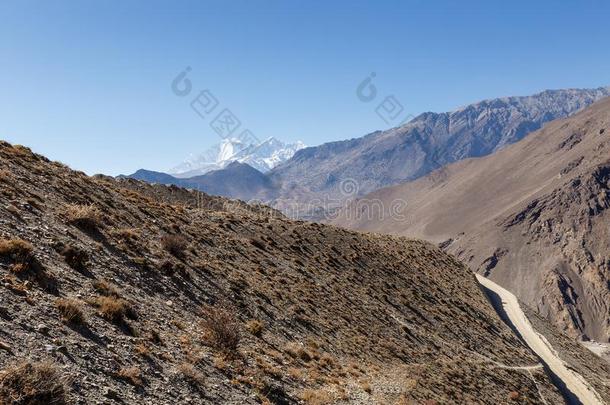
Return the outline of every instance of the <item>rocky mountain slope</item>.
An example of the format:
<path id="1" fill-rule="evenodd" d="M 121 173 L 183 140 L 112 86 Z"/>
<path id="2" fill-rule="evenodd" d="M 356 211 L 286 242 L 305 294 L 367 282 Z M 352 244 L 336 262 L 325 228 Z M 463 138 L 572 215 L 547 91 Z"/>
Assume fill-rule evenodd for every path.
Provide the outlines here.
<path id="1" fill-rule="evenodd" d="M 334 201 L 344 201 L 355 196 L 342 190 L 342 183 L 348 179 L 358 185 L 358 194 L 362 195 L 383 187 L 397 184 L 418 178 L 444 165 L 467 158 L 487 155 L 521 139 L 547 122 L 570 115 L 610 94 L 609 88 L 577 89 L 547 91 L 528 97 L 509 97 L 487 100 L 445 113 L 424 113 L 403 126 L 351 140 L 329 143 L 300 150 L 289 160 L 273 169 L 269 174 L 275 184 L 281 184 L 282 188 L 275 197 L 284 200 L 294 200 L 294 204 L 306 205 L 313 200 L 326 200 L 325 208 L 332 208 L 337 205 Z M 309 193 L 302 193 L 306 199 L 291 196 L 295 185 Z"/>
<path id="2" fill-rule="evenodd" d="M 68 403 L 210 403 L 244 404 L 407 403 L 563 403 L 562 399 L 541 368 L 525 369 L 538 361 L 499 319 L 467 268 L 429 243 L 396 237 L 357 233 L 329 226 L 288 220 L 276 211 L 170 186 L 152 185 L 130 179 L 90 177 L 32 153 L 28 148 L 0 142 L 0 403 Z"/>
<path id="3" fill-rule="evenodd" d="M 610 220 L 610 99 L 605 99 L 570 118 L 553 122 L 520 142 L 485 158 L 467 160 L 450 165 L 419 180 L 372 193 L 343 212 L 335 223 L 353 228 L 425 238 L 439 243 L 478 272 L 487 276 L 514 293 L 543 316 L 571 334 L 606 342 L 610 339 L 610 238 L 608 226 Z M 388 205 L 396 198 L 404 199 L 407 203 L 399 221 L 388 214 L 372 219 L 358 214 L 374 203 Z"/>

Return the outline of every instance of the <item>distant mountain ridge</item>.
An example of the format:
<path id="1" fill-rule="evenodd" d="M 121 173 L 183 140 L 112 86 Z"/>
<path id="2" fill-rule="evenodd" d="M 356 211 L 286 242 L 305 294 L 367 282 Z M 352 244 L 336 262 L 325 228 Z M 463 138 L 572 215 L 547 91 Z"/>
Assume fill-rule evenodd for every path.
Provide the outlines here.
<path id="1" fill-rule="evenodd" d="M 330 212 L 340 208 L 346 200 L 383 188 L 419 178 L 444 165 L 467 158 L 485 156 L 521 139 L 554 119 L 568 117 L 599 100 L 610 95 L 610 88 L 601 87 L 596 89 L 549 90 L 530 96 L 501 98 L 486 100 L 444 113 L 423 113 L 405 125 L 384 131 L 377 131 L 362 137 L 298 149 L 291 157 L 263 174 L 267 179 L 258 178 L 257 186 L 241 190 L 237 184 L 214 187 L 206 179 L 205 184 L 212 189 L 223 189 L 224 197 L 261 200 L 291 216 L 304 219 L 321 220 Z M 226 143 L 221 156 L 242 156 L 235 152 L 236 143 Z M 221 176 L 223 182 L 241 182 L 227 174 Z M 242 157 L 239 162 L 248 164 L 256 169 L 261 167 Z M 346 181 L 354 185 L 347 194 L 343 186 Z M 254 156 L 244 148 L 243 155 Z M 171 184 L 184 185 L 183 181 Z M 184 177 L 184 173 L 173 177 Z"/>
<path id="2" fill-rule="evenodd" d="M 571 335 L 606 342 L 610 341 L 610 159 L 610 99 L 605 99 L 569 118 L 555 121 L 517 143 L 509 146 L 489 156 L 457 162 L 414 181 L 378 190 L 349 205 L 334 219 L 334 224 L 360 230 L 422 238 L 441 244 L 446 250 L 465 262 L 475 271 L 497 282 L 517 295 L 524 302 Z M 386 207 L 397 198 L 405 199 L 406 203 L 398 221 L 388 212 L 369 218 L 357 214 L 366 210 L 371 202 Z"/>
<path id="3" fill-rule="evenodd" d="M 219 144 L 213 146 L 202 154 L 192 157 L 169 171 L 169 173 L 178 178 L 187 178 L 202 175 L 210 171 L 222 169 L 234 162 L 245 163 L 263 173 L 270 170 L 279 164 L 291 158 L 296 151 L 305 147 L 305 144 L 299 141 L 291 144 L 287 144 L 273 137 L 271 137 L 257 144 L 249 144 L 235 138 L 225 139 Z"/>
<path id="4" fill-rule="evenodd" d="M 327 199 L 335 201 L 345 199 L 341 189 L 341 182 L 348 178 L 358 185 L 358 193 L 362 195 L 380 188 L 416 179 L 444 165 L 467 158 L 487 155 L 519 140 L 552 120 L 569 116 L 598 100 L 610 95 L 610 88 L 590 89 L 548 90 L 531 96 L 497 98 L 469 105 L 447 113 L 423 113 L 405 125 L 385 131 L 379 131 L 360 138 L 325 144 L 300 150 L 289 160 L 272 169 L 269 173 L 275 184 L 282 184 L 280 191 L 275 197 L 284 200 L 291 199 L 290 190 L 296 186 L 308 192 L 307 198 Z M 305 200 L 294 200 L 294 204 L 305 204 Z"/>

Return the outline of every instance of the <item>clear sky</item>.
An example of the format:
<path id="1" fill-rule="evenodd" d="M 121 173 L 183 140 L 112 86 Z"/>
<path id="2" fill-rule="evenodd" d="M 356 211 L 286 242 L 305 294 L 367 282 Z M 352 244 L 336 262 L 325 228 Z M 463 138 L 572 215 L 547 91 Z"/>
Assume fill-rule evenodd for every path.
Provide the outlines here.
<path id="1" fill-rule="evenodd" d="M 259 139 L 273 136 L 286 141 L 302 140 L 309 145 L 356 137 L 391 126 L 375 113 L 376 104 L 391 94 L 404 106 L 404 114 L 449 110 L 482 99 L 508 95 L 526 95 L 550 88 L 610 86 L 610 2 L 601 0 L 491 1 L 290 1 L 168 1 L 55 1 L 1 0 L 0 11 L 0 138 L 26 145 L 41 153 L 88 173 L 127 174 L 141 167 L 163 171 L 220 140 L 209 125 L 214 116 L 199 117 L 189 104 L 203 89 L 209 89 L 219 102 L 219 108 L 229 108 Z M 172 92 L 172 80 L 189 65 L 192 93 L 181 98 Z M 377 98 L 365 103 L 356 96 L 357 86 L 373 72 Z"/>

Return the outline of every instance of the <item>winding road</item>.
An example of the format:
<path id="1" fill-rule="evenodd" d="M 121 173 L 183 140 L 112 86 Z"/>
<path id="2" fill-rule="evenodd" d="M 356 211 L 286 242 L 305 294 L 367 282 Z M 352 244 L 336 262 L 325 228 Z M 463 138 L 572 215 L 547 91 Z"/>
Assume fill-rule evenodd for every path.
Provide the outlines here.
<path id="1" fill-rule="evenodd" d="M 587 405 L 604 405 L 603 401 L 597 392 L 587 382 L 583 377 L 566 364 L 543 336 L 536 332 L 521 308 L 515 295 L 488 279 L 477 274 L 477 280 L 483 287 L 490 300 L 502 318 L 509 322 L 523 340 L 538 356 L 541 360 L 561 382 L 569 392 L 571 402 Z"/>

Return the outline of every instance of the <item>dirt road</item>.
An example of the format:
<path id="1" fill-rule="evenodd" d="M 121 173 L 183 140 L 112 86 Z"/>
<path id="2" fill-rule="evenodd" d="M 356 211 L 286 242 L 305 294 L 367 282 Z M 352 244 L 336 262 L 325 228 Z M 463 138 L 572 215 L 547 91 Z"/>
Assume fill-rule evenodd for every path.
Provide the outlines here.
<path id="1" fill-rule="evenodd" d="M 515 295 L 483 276 L 476 275 L 478 281 L 485 289 L 490 299 L 502 317 L 506 319 L 530 348 L 537 354 L 542 361 L 566 387 L 577 401 L 586 405 L 603 405 L 604 403 L 595 390 L 586 382 L 582 376 L 573 370 L 562 360 L 543 336 L 536 332 L 522 310 L 518 300 Z"/>

